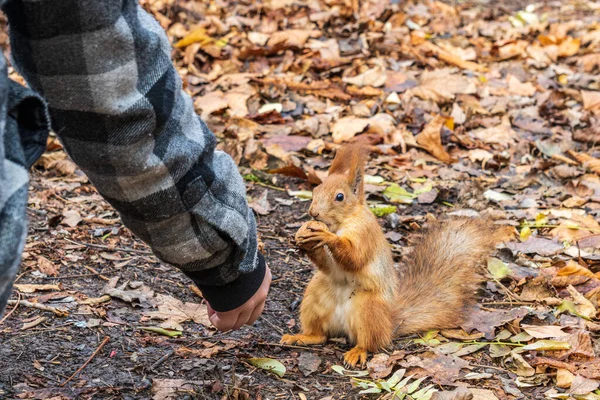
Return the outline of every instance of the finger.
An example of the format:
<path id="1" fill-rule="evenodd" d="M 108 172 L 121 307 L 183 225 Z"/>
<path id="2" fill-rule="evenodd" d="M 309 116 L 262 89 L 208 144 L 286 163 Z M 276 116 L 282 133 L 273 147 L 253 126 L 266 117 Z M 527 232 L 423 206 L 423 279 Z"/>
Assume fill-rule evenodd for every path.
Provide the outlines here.
<path id="1" fill-rule="evenodd" d="M 247 323 L 248 320 L 252 313 L 252 310 L 246 310 L 248 311 L 243 311 L 238 317 L 233 327 L 232 326 L 232 330 L 237 330 Z"/>
<path id="2" fill-rule="evenodd" d="M 207 308 L 207 313 L 209 318 L 213 315 L 215 314 L 215 310 L 212 308 L 208 302 L 206 302 Z"/>
<path id="3" fill-rule="evenodd" d="M 214 326 L 219 330 L 224 332 L 228 331 L 232 329 L 236 321 L 237 320 L 234 320 L 232 316 L 223 316 L 218 313 L 214 313 L 209 319 Z"/>
<path id="4" fill-rule="evenodd" d="M 247 324 L 250 325 L 252 324 L 259 318 L 263 311 L 265 306 L 265 301 L 263 301 L 255 308 L 250 317 L 248 320 Z"/>

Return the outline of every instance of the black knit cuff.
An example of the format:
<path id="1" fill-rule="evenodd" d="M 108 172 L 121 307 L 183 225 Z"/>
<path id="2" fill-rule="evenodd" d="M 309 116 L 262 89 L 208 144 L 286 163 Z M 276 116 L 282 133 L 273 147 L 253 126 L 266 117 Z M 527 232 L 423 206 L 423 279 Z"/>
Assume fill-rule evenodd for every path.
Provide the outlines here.
<path id="1" fill-rule="evenodd" d="M 201 291 L 204 297 L 214 310 L 220 312 L 226 312 L 234 309 L 242 305 L 252 297 L 259 289 L 263 281 L 266 271 L 266 263 L 262 254 L 257 252 L 258 261 L 257 266 L 252 272 L 246 273 L 241 273 L 237 279 L 227 284 L 220 286 L 203 285 L 197 282 L 194 276 L 194 272 L 185 272 L 196 284 Z"/>

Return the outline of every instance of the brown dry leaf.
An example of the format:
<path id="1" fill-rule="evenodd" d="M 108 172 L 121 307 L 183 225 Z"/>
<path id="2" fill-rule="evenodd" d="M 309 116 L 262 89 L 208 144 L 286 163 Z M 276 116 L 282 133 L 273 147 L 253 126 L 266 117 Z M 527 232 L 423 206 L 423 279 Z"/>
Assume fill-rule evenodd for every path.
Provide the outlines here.
<path id="1" fill-rule="evenodd" d="M 558 57 L 569 57 L 574 55 L 578 53 L 581 45 L 581 40 L 576 38 L 568 37 L 562 41 L 558 46 Z"/>
<path id="2" fill-rule="evenodd" d="M 600 91 L 590 91 L 582 90 L 581 93 L 583 104 L 584 110 L 588 110 L 593 112 L 596 114 L 600 114 Z"/>
<path id="3" fill-rule="evenodd" d="M 204 382 L 200 381 L 191 381 L 183 379 L 156 379 L 152 379 L 152 393 L 153 395 L 152 400 L 175 400 L 180 398 L 185 393 L 204 387 Z"/>
<path id="4" fill-rule="evenodd" d="M 311 140 L 311 138 L 306 136 L 290 135 L 277 135 L 263 141 L 263 144 L 265 147 L 276 144 L 280 146 L 280 148 L 288 152 L 298 152 L 304 150 L 308 144 Z"/>
<path id="5" fill-rule="evenodd" d="M 538 237 L 530 237 L 527 241 L 519 243 L 513 242 L 507 243 L 507 246 L 513 253 L 538 254 L 542 256 L 549 256 L 556 255 L 564 251 L 564 245 L 555 239 L 552 240 Z"/>
<path id="6" fill-rule="evenodd" d="M 424 127 L 423 131 L 416 136 L 416 142 L 431 154 L 444 163 L 451 163 L 455 161 L 447 152 L 442 145 L 441 140 L 441 130 L 447 120 L 445 117 L 438 115 Z"/>
<path id="7" fill-rule="evenodd" d="M 450 329 L 448 330 L 442 330 L 440 333 L 445 337 L 449 339 L 454 339 L 468 341 L 472 341 L 484 337 L 484 334 L 479 332 L 469 334 L 461 329 Z"/>
<path id="8" fill-rule="evenodd" d="M 273 33 L 270 37 L 266 45 L 270 47 L 278 46 L 288 48 L 302 48 L 305 44 L 309 38 L 316 33 L 310 30 L 309 30 L 294 29 L 279 31 Z"/>
<path id="9" fill-rule="evenodd" d="M 590 319 L 595 318 L 597 312 L 595 307 L 591 301 L 586 298 L 580 293 L 570 284 L 567 288 L 569 293 L 574 300 L 576 309 L 579 314 L 580 315 Z"/>
<path id="10" fill-rule="evenodd" d="M 590 53 L 592 54 L 587 54 L 580 57 L 577 62 L 579 66 L 583 68 L 584 72 L 590 73 L 599 68 L 600 68 L 600 53 Z"/>
<path id="11" fill-rule="evenodd" d="M 335 122 L 331 128 L 333 141 L 337 144 L 340 144 L 348 141 L 358 134 L 364 131 L 369 125 L 370 121 L 366 118 L 360 118 L 352 116 L 347 116 L 349 117 L 344 117 Z"/>
<path id="12" fill-rule="evenodd" d="M 158 311 L 148 311 L 143 313 L 144 316 L 153 319 L 165 320 L 159 327 L 178 330 L 183 330 L 181 323 L 189 321 L 204 325 L 206 327 L 210 327 L 211 325 L 208 315 L 206 306 L 196 303 L 188 302 L 184 303 L 180 300 L 167 295 L 157 294 L 154 300 L 158 308 Z"/>
<path id="13" fill-rule="evenodd" d="M 459 387 L 452 391 L 438 391 L 433 393 L 431 400 L 473 400 L 474 396 L 472 392 L 468 389 L 464 387 Z"/>
<path id="14" fill-rule="evenodd" d="M 60 267 L 60 265 L 56 265 L 52 262 L 46 258 L 42 256 L 38 256 L 37 259 L 38 267 L 39 271 L 48 276 L 58 276 Z"/>
<path id="15" fill-rule="evenodd" d="M 550 231 L 550 234 L 562 242 L 566 241 L 573 243 L 590 235 L 590 232 L 594 232 L 600 230 L 600 224 L 590 215 L 586 215 L 582 216 L 574 214 L 570 219 L 562 220 L 561 221 L 558 228 L 555 228 Z"/>
<path id="16" fill-rule="evenodd" d="M 258 215 L 267 215 L 271 212 L 273 208 L 268 200 L 268 190 L 264 190 L 261 196 L 255 198 L 248 203 L 249 207 L 253 209 Z"/>
<path id="17" fill-rule="evenodd" d="M 431 376 L 433 381 L 441 385 L 452 385 L 458 379 L 460 371 L 465 368 L 469 368 L 469 363 L 456 356 L 440 354 L 436 354 L 432 352 L 425 352 L 418 356 L 414 355 L 410 355 L 406 357 L 405 361 L 400 362 L 401 366 L 406 368 L 417 367 L 424 371 L 423 375 Z"/>
<path id="18" fill-rule="evenodd" d="M 581 164 L 586 168 L 599 175 L 600 175 L 600 159 L 595 158 L 588 155 L 584 153 L 579 153 L 569 150 L 568 153 L 573 157 Z M 599 99 L 600 101 L 600 96 Z M 599 104 L 600 107 L 600 103 Z"/>
<path id="19" fill-rule="evenodd" d="M 19 291 L 23 293 L 33 293 L 37 291 L 44 291 L 61 290 L 61 287 L 59 285 L 51 284 L 14 284 L 14 287 Z"/>
<path id="20" fill-rule="evenodd" d="M 310 375 L 318 370 L 322 362 L 321 358 L 315 354 L 310 352 L 302 352 L 298 358 L 298 368 L 302 374 L 306 377 Z"/>
<path id="21" fill-rule="evenodd" d="M 516 353 L 512 353 L 512 358 L 516 369 L 515 373 L 520 376 L 529 377 L 535 375 L 535 370 L 520 354 Z"/>
<path id="22" fill-rule="evenodd" d="M 460 325 L 466 332 L 470 333 L 476 330 L 484 334 L 489 341 L 495 337 L 495 328 L 511 321 L 519 320 L 529 313 L 525 306 L 508 310 L 486 311 L 476 308 L 472 309 L 468 314 L 468 320 Z"/>
<path id="23" fill-rule="evenodd" d="M 215 92 L 210 92 L 203 96 L 199 96 L 194 99 L 194 106 L 196 110 L 200 110 L 202 119 L 206 119 L 214 112 L 223 110 L 229 107 L 229 103 L 222 91 L 213 91 Z"/>
<path id="24" fill-rule="evenodd" d="M 77 210 L 67 210 L 63 212 L 63 218 L 61 222 L 71 227 L 74 227 L 78 225 L 82 220 L 81 216 Z"/>
<path id="25" fill-rule="evenodd" d="M 498 144 L 506 147 L 515 143 L 516 133 L 512 128 L 509 118 L 506 115 L 502 120 L 501 124 L 488 128 L 480 128 L 475 130 L 469 131 L 469 136 L 473 137 L 485 143 L 494 144 Z"/>
<path id="26" fill-rule="evenodd" d="M 343 82 L 357 86 L 362 88 L 366 86 L 375 87 L 380 87 L 384 85 L 387 79 L 387 74 L 383 65 L 377 65 L 372 68 L 354 77 L 344 77 Z"/>
<path id="27" fill-rule="evenodd" d="M 565 369 L 559 368 L 558 370 L 557 368 L 556 379 L 556 385 L 557 387 L 566 389 L 571 387 L 572 384 L 575 377 L 572 373 Z"/>
<path id="28" fill-rule="evenodd" d="M 475 78 L 468 78 L 455 73 L 453 69 L 440 69 L 432 71 L 424 71 L 421 76 L 420 86 L 407 90 L 402 99 L 406 104 L 411 98 L 415 96 L 423 100 L 430 100 L 440 104 L 453 100 L 457 94 L 473 94 L 477 92 L 477 86 Z"/>
<path id="29" fill-rule="evenodd" d="M 426 41 L 420 44 L 420 49 L 426 52 L 430 52 L 437 56 L 441 60 L 445 61 L 447 63 L 458 67 L 464 69 L 479 72 L 487 72 L 488 68 L 475 62 L 465 60 L 464 58 L 454 52 L 449 51 L 438 46 L 430 42 Z"/>
<path id="30" fill-rule="evenodd" d="M 509 93 L 520 96 L 525 96 L 529 97 L 533 96 L 536 92 L 536 87 L 532 83 L 528 82 L 522 83 L 518 78 L 511 74 L 512 75 L 508 75 L 507 80 Z"/>
<path id="31" fill-rule="evenodd" d="M 596 390 L 600 386 L 600 382 L 596 380 L 589 379 L 582 377 L 584 376 L 577 375 L 574 379 L 570 388 L 569 393 L 573 395 L 585 395 L 590 393 Z"/>
<path id="32" fill-rule="evenodd" d="M 124 301 L 139 305 L 145 308 L 150 307 L 155 304 L 153 299 L 154 293 L 151 288 L 140 282 L 131 282 L 127 281 L 119 287 L 116 286 L 119 279 L 119 277 L 112 277 L 103 289 L 101 294 L 105 294 L 115 298 L 118 298 Z"/>
<path id="33" fill-rule="evenodd" d="M 552 296 L 553 292 L 546 282 L 544 278 L 540 277 L 528 281 L 523 285 L 519 298 L 523 301 L 541 301 Z"/>
<path id="34" fill-rule="evenodd" d="M 390 361 L 390 356 L 384 353 L 380 353 L 375 355 L 369 360 L 367 364 L 367 368 L 369 375 L 372 379 L 381 379 L 387 377 L 391 373 L 394 366 Z"/>
<path id="35" fill-rule="evenodd" d="M 526 50 L 530 43 L 524 40 L 521 40 L 504 45 L 498 49 L 499 60 L 506 60 L 511 58 L 520 57 L 526 54 Z"/>
<path id="36" fill-rule="evenodd" d="M 541 339 L 548 338 L 554 338 L 564 336 L 569 335 L 562 331 L 563 328 L 559 326 L 541 325 L 543 326 L 530 325 L 522 324 L 521 327 L 530 335 L 535 338 Z"/>

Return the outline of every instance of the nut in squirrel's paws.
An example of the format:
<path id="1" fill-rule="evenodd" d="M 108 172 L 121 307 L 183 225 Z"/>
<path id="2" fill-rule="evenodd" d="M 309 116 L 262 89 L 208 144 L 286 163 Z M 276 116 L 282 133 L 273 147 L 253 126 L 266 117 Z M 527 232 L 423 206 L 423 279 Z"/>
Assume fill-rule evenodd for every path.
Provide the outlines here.
<path id="1" fill-rule="evenodd" d="M 295 236 L 295 241 L 300 248 L 306 251 L 314 250 L 325 245 L 335 238 L 335 234 L 331 233 L 327 225 L 319 221 L 308 221 L 300 227 Z"/>
<path id="2" fill-rule="evenodd" d="M 353 348 L 344 354 L 344 363 L 348 366 L 354 368 L 359 363 L 362 367 L 366 363 L 367 357 L 367 351 L 359 346 Z"/>

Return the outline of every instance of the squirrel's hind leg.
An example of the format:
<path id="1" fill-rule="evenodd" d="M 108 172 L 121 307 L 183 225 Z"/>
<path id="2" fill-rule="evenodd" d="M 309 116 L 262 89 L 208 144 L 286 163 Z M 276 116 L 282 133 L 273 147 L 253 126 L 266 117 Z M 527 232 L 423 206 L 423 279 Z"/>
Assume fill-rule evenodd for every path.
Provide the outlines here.
<path id="1" fill-rule="evenodd" d="M 300 309 L 301 333 L 296 335 L 282 335 L 281 344 L 292 344 L 311 345 L 324 344 L 328 338 L 325 331 L 325 327 L 333 310 L 333 305 L 318 294 L 326 293 L 323 287 L 323 275 L 318 272 L 308 284 Z"/>
<path id="2" fill-rule="evenodd" d="M 358 364 L 365 365 L 367 357 L 367 352 L 375 352 L 387 347 L 391 344 L 393 337 L 393 326 L 390 305 L 381 298 L 376 297 L 373 293 L 364 292 L 357 294 L 353 302 L 353 308 L 352 312 L 354 317 L 350 327 L 355 338 L 355 347 L 344 354 L 344 361 L 349 366 L 354 367 Z"/>

